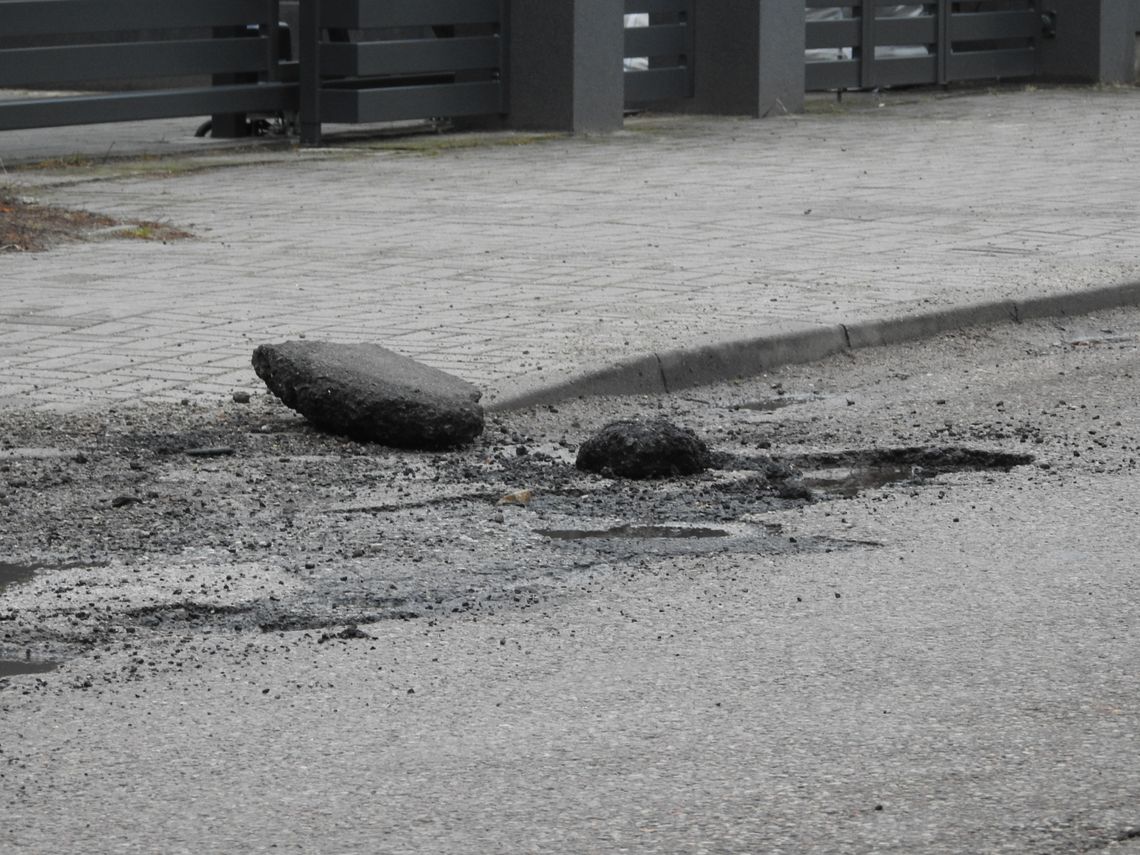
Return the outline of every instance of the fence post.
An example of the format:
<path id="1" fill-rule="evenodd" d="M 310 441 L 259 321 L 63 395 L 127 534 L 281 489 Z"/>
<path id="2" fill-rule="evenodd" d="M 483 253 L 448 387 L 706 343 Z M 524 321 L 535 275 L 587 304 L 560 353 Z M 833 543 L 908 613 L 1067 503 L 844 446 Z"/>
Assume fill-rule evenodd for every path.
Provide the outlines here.
<path id="1" fill-rule="evenodd" d="M 1053 35 L 1039 41 L 1039 74 L 1041 78 L 1068 81 L 1107 83 L 1132 83 L 1135 78 L 1136 34 L 1140 24 L 1140 14 L 1133 0 L 1051 0 L 1044 6 L 1052 16 Z"/>
<path id="2" fill-rule="evenodd" d="M 623 121 L 624 83 L 622 60 L 624 37 L 622 0 L 511 0 L 509 7 L 509 101 L 506 125 L 511 128 L 557 130 L 575 132 L 606 132 L 620 129 Z"/>
<path id="3" fill-rule="evenodd" d="M 694 58 L 695 98 L 670 106 L 690 112 L 761 117 L 801 112 L 804 104 L 805 78 L 805 5 L 803 0 L 723 0 L 715 4 L 698 0 L 694 8 L 695 45 Z"/>
<path id="4" fill-rule="evenodd" d="M 299 105 L 300 143 L 305 146 L 317 146 L 321 144 L 320 85 L 321 80 L 319 63 L 320 41 L 320 0 L 301 0 L 299 8 L 299 76 L 300 92 Z"/>

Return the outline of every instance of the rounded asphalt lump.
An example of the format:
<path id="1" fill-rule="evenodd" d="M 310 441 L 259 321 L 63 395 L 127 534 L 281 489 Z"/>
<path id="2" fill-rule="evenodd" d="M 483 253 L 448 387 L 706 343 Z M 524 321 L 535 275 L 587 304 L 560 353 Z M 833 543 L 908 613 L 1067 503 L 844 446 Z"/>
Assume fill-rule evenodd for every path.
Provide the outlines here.
<path id="1" fill-rule="evenodd" d="M 637 479 L 660 478 L 700 473 L 710 466 L 710 455 L 706 444 L 691 430 L 679 427 L 662 419 L 648 420 L 622 420 L 609 423 L 580 446 L 576 462 L 577 468 L 586 471 Z"/>

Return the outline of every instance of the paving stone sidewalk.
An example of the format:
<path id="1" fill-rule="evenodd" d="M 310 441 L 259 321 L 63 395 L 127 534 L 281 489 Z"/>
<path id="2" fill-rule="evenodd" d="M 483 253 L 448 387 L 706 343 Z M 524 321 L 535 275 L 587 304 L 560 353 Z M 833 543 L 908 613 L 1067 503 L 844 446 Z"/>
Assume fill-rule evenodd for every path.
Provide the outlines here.
<path id="1" fill-rule="evenodd" d="M 814 100 L 807 115 L 768 120 L 634 116 L 621 134 L 599 138 L 511 135 L 410 137 L 398 147 L 359 136 L 323 151 L 251 151 L 142 169 L 111 161 L 53 170 L 7 169 L 2 182 L 26 196 L 128 218 L 167 221 L 197 236 L 170 244 L 103 239 L 66 245 L 44 253 L 0 253 L 0 407 L 82 408 L 148 399 L 228 398 L 233 391 L 262 389 L 249 363 L 256 344 L 299 337 L 374 341 L 482 385 L 490 402 L 553 385 L 630 357 L 721 341 L 927 312 L 989 300 L 1069 293 L 1140 280 L 1140 198 L 1137 174 L 1140 92 L 1132 89 L 1024 89 L 967 94 L 893 92 L 874 99 Z M 54 130 L 78 152 L 105 150 L 106 137 L 140 132 L 109 127 Z M 0 135 L 0 156 L 7 165 L 27 156 L 27 137 Z"/>

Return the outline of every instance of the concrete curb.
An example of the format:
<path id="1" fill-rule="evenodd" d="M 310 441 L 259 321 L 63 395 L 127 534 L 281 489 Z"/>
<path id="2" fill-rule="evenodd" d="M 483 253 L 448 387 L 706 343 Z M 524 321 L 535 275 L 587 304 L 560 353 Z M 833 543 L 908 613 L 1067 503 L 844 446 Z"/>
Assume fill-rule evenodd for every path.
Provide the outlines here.
<path id="1" fill-rule="evenodd" d="M 1140 282 L 1129 282 L 1077 292 L 984 302 L 908 315 L 827 326 L 805 326 L 744 339 L 734 339 L 631 358 L 581 375 L 505 398 L 489 406 L 487 410 L 501 412 L 559 403 L 568 399 L 612 395 L 661 394 L 763 373 L 786 365 L 816 361 L 843 351 L 922 340 L 955 330 L 1052 317 L 1077 316 L 1101 310 L 1140 305 Z"/>

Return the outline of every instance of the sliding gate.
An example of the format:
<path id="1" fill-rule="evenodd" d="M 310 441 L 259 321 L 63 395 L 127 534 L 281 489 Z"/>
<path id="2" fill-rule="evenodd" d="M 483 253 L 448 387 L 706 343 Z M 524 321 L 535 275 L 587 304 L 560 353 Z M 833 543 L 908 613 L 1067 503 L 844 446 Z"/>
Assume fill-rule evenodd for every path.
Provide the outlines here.
<path id="1" fill-rule="evenodd" d="M 231 116 L 257 112 L 282 112 L 297 109 L 297 86 L 281 80 L 278 0 L 0 0 L 0 90 L 81 90 L 77 93 L 50 97 L 30 91 L 0 98 L 0 130 L 206 115 Z"/>
<path id="2" fill-rule="evenodd" d="M 1043 18 L 1035 0 L 944 0 L 914 4 L 900 4 L 891 0 L 852 0 L 838 5 L 834 0 L 806 0 L 809 16 L 806 31 L 807 58 L 806 90 L 866 89 L 884 86 L 938 84 L 981 79 L 1032 77 L 1036 71 L 1036 43 L 1042 34 Z"/>

